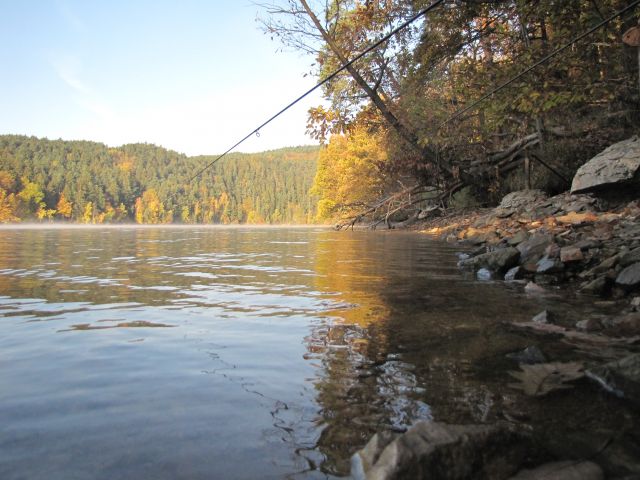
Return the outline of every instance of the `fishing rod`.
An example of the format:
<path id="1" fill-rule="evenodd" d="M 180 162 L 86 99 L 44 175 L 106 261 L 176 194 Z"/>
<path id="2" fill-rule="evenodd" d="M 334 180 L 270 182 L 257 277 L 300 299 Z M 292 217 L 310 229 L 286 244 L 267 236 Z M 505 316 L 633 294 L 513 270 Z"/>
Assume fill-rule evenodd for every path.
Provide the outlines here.
<path id="1" fill-rule="evenodd" d="M 242 138 L 224 152 L 204 166 L 195 174 L 186 181 L 190 183 L 248 139 L 254 135 L 259 135 L 259 131 L 310 94 L 327 83 L 369 53 L 376 49 L 395 35 L 444 2 L 446 0 L 435 0 L 435 1 L 392 30 L 387 34 L 333 72 L 310 89 L 301 95 Z"/>

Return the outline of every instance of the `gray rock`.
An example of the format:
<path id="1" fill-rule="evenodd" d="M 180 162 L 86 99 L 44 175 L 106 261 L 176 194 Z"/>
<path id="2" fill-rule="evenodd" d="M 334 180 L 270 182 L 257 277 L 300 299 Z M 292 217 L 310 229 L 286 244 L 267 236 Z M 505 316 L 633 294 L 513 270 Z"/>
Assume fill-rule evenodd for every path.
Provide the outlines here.
<path id="1" fill-rule="evenodd" d="M 640 168 L 640 139 L 637 135 L 624 141 L 612 145 L 579 168 L 572 181 L 571 193 L 597 191 L 613 187 L 619 184 L 625 184 L 632 183 Z"/>
<path id="2" fill-rule="evenodd" d="M 593 295 L 597 295 L 599 296 L 604 295 L 607 291 L 609 287 L 609 279 L 605 276 L 601 276 L 592 281 L 589 282 L 581 288 L 581 292 Z"/>
<path id="3" fill-rule="evenodd" d="M 599 319 L 595 318 L 591 318 L 576 322 L 576 327 L 577 329 L 589 332 L 602 330 L 603 326 Z"/>
<path id="4" fill-rule="evenodd" d="M 516 246 L 524 241 L 528 239 L 528 234 L 525 230 L 520 230 L 513 236 L 507 240 L 507 243 L 512 246 Z"/>
<path id="5" fill-rule="evenodd" d="M 632 289 L 640 285 L 640 263 L 635 263 L 623 269 L 618 275 L 616 279 L 616 284 L 626 289 Z"/>
<path id="6" fill-rule="evenodd" d="M 493 275 L 491 271 L 485 268 L 480 268 L 476 273 L 476 278 L 479 280 L 487 281 L 492 279 Z"/>
<path id="7" fill-rule="evenodd" d="M 516 265 L 520 256 L 520 252 L 516 249 L 512 247 L 509 247 L 482 254 L 462 261 L 459 264 L 464 267 L 472 267 L 476 269 L 484 268 L 494 272 L 503 272 Z"/>
<path id="8" fill-rule="evenodd" d="M 620 260 L 619 258 L 619 263 L 622 267 L 626 267 L 636 263 L 640 262 L 640 247 L 635 249 L 627 252 L 621 255 Z"/>
<path id="9" fill-rule="evenodd" d="M 602 261 L 599 265 L 586 272 L 581 276 L 586 277 L 591 277 L 599 275 L 607 272 L 611 269 L 616 266 L 619 260 L 620 255 L 614 255 Z"/>
<path id="10" fill-rule="evenodd" d="M 402 435 L 395 438 L 385 445 L 387 438 L 383 439 L 374 437 L 365 448 L 352 457 L 351 476 L 356 479 L 381 480 L 420 478 L 454 479 L 458 480 L 482 478 L 507 478 L 517 472 L 530 450 L 531 445 L 527 438 L 500 425 L 451 425 L 435 422 L 419 422 Z"/>
<path id="11" fill-rule="evenodd" d="M 553 241 L 553 237 L 549 235 L 539 234 L 531 236 L 531 237 L 517 246 L 517 249 L 520 253 L 520 263 L 524 265 L 528 263 L 535 263 L 543 257 L 546 249 Z"/>
<path id="12" fill-rule="evenodd" d="M 602 242 L 599 240 L 591 238 L 587 238 L 579 241 L 574 245 L 574 247 L 579 248 L 583 251 L 584 251 L 595 248 L 599 248 L 602 246 Z"/>
<path id="13" fill-rule="evenodd" d="M 595 463 L 588 461 L 563 461 L 548 463 L 531 470 L 522 470 L 515 475 L 508 480 L 602 480 L 605 478 L 602 469 Z"/>
<path id="14" fill-rule="evenodd" d="M 546 193 L 540 190 L 523 190 L 509 193 L 502 200 L 499 206 L 500 209 L 507 210 L 511 209 L 515 210 L 532 206 L 536 203 L 545 200 L 547 197 Z"/>
<path id="15" fill-rule="evenodd" d="M 541 350 L 536 346 L 528 346 L 524 350 L 507 354 L 506 357 L 516 361 L 523 364 L 531 364 L 546 363 L 547 359 Z"/>
<path id="16" fill-rule="evenodd" d="M 634 354 L 626 357 L 621 360 L 608 363 L 604 365 L 587 370 L 586 376 L 595 381 L 606 390 L 620 397 L 626 398 L 637 405 L 640 405 L 640 354 Z"/>
<path id="17" fill-rule="evenodd" d="M 528 282 L 524 289 L 525 292 L 531 294 L 541 294 L 546 293 L 546 290 L 542 287 L 533 282 Z"/>
<path id="18" fill-rule="evenodd" d="M 518 266 L 517 266 L 508 270 L 504 277 L 504 281 L 510 282 L 521 279 L 524 277 L 524 273 L 522 268 Z"/>
<path id="19" fill-rule="evenodd" d="M 581 249 L 575 246 L 570 246 L 561 248 L 560 253 L 560 259 L 563 263 L 574 262 L 580 261 L 584 259 L 584 256 Z"/>
<path id="20" fill-rule="evenodd" d="M 554 323 L 555 317 L 555 315 L 551 312 L 547 310 L 544 310 L 538 314 L 533 317 L 531 321 L 537 323 Z"/>
<path id="21" fill-rule="evenodd" d="M 609 319 L 605 322 L 606 330 L 607 334 L 615 336 L 633 336 L 640 335 L 640 313 L 636 312 Z"/>
<path id="22" fill-rule="evenodd" d="M 555 259 L 545 256 L 538 261 L 536 265 L 536 273 L 546 274 L 557 273 L 564 271 L 564 265 L 559 259 Z"/>

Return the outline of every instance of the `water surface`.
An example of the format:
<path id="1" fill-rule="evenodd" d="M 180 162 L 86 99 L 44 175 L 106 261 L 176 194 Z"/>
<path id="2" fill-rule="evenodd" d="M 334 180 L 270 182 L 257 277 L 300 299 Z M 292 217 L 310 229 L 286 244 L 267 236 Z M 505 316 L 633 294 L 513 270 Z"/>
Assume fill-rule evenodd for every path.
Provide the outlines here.
<path id="1" fill-rule="evenodd" d="M 576 317 L 585 313 L 580 301 L 557 296 L 527 297 L 521 287 L 473 280 L 456 269 L 455 248 L 412 233 L 333 232 L 324 229 L 176 228 L 122 228 L 0 230 L 0 479 L 180 479 L 323 478 L 348 475 L 350 455 L 380 429 L 402 430 L 419 418 L 461 423 L 489 422 L 505 418 L 504 412 L 521 401 L 521 394 L 510 388 L 508 370 L 518 367 L 503 355 L 541 340 L 503 328 L 502 322 L 526 320 L 543 308 L 560 308 Z M 563 431 L 584 430 L 590 421 L 598 432 L 630 424 L 617 405 L 588 385 L 581 385 L 582 404 L 575 406 L 574 395 L 528 406 L 528 414 L 552 421 L 549 408 L 561 411 Z M 548 341 L 542 348 L 557 359 L 572 353 Z"/>

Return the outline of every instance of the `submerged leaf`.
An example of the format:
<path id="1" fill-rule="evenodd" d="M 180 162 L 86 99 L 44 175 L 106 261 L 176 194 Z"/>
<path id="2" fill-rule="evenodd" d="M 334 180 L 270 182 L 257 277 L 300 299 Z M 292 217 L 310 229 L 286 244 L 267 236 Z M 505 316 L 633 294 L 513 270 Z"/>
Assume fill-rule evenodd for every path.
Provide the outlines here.
<path id="1" fill-rule="evenodd" d="M 582 378 L 584 374 L 583 370 L 584 366 L 581 362 L 557 363 L 549 363 L 529 365 L 520 365 L 521 371 L 513 372 L 509 372 L 511 376 L 519 380 L 521 383 L 510 384 L 511 387 L 523 390 L 526 395 L 533 396 L 543 396 L 555 390 L 570 388 L 572 387 L 565 383 Z"/>

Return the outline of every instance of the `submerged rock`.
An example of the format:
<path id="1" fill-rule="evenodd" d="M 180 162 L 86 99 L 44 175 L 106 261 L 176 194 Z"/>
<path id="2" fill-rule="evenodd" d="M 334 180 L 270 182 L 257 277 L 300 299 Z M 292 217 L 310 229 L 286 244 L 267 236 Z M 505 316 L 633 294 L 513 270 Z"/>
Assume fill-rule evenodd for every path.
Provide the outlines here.
<path id="1" fill-rule="evenodd" d="M 585 375 L 595 381 L 606 390 L 620 397 L 628 399 L 635 404 L 640 406 L 640 354 L 634 354 L 626 357 L 621 360 L 608 363 L 604 365 L 587 370 Z"/>
<path id="2" fill-rule="evenodd" d="M 522 470 L 515 475 L 508 480 L 600 480 L 604 479 L 604 474 L 601 468 L 595 463 L 588 461 L 564 461 L 548 463 L 531 470 Z"/>
<path id="3" fill-rule="evenodd" d="M 578 170 L 572 181 L 571 193 L 595 191 L 613 187 L 620 184 L 628 184 L 637 181 L 637 175 L 640 170 L 640 139 L 637 135 L 624 141 L 616 143 L 594 157 L 582 166 Z"/>
<path id="4" fill-rule="evenodd" d="M 546 292 L 546 290 L 542 287 L 533 282 L 528 282 L 524 289 L 525 292 L 531 294 L 541 294 Z"/>
<path id="5" fill-rule="evenodd" d="M 435 422 L 418 422 L 404 434 L 393 437 L 387 435 L 375 435 L 365 447 L 353 456 L 351 473 L 354 479 L 367 479 L 384 480 L 418 478 L 457 479 L 492 479 L 507 478 L 517 472 L 531 450 L 531 445 L 527 437 L 500 425 L 451 425 Z"/>
<path id="6" fill-rule="evenodd" d="M 554 323 L 555 317 L 553 313 L 547 310 L 544 310 L 538 314 L 533 317 L 531 321 L 535 323 Z"/>
<path id="7" fill-rule="evenodd" d="M 482 268 L 476 272 L 476 276 L 478 280 L 488 281 L 492 279 L 493 275 L 491 271 L 485 268 Z"/>
<path id="8" fill-rule="evenodd" d="M 511 353 L 506 355 L 506 357 L 516 361 L 519 363 L 531 365 L 534 364 L 544 363 L 548 361 L 543 353 L 536 345 L 530 346 L 521 351 Z"/>
<path id="9" fill-rule="evenodd" d="M 606 330 L 609 335 L 616 336 L 635 336 L 640 335 L 640 313 L 636 312 L 611 319 L 607 319 L 605 322 Z"/>

